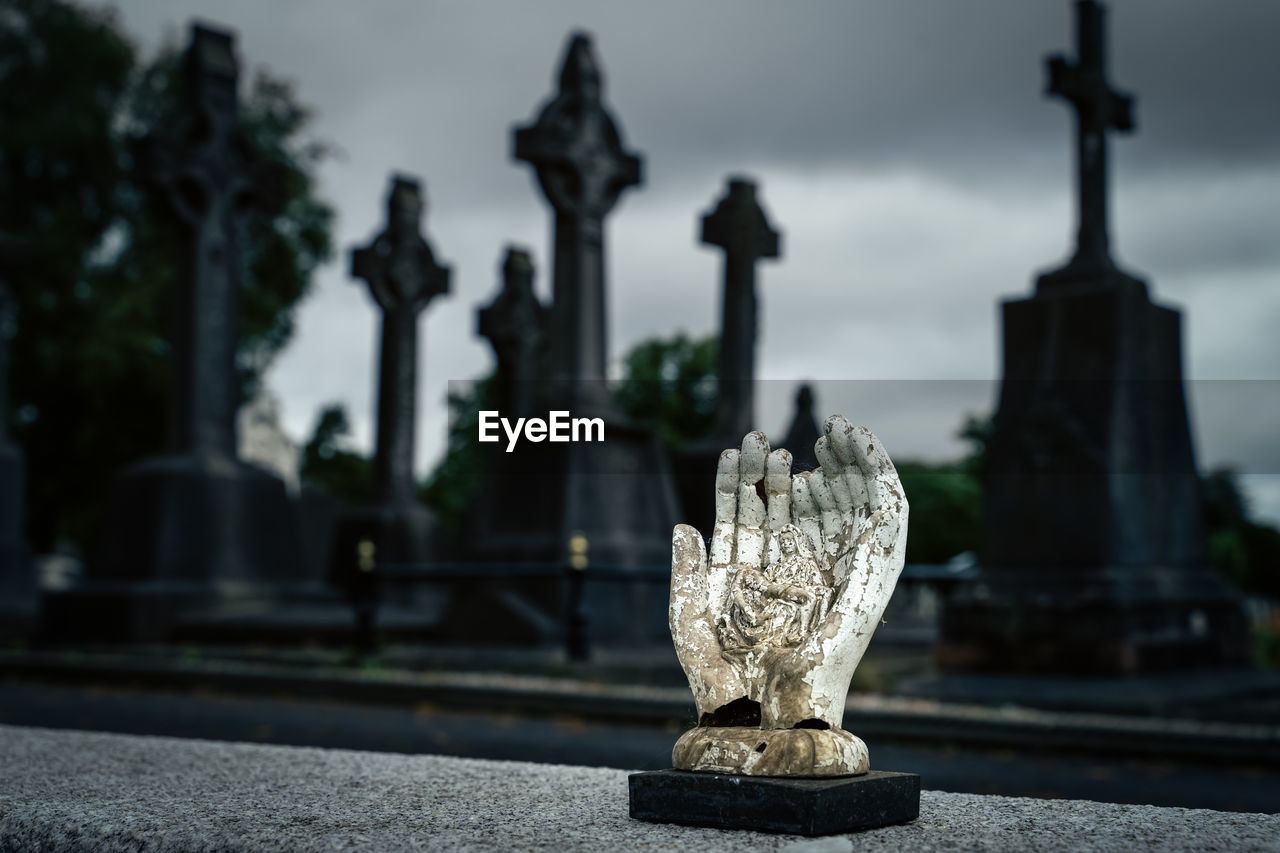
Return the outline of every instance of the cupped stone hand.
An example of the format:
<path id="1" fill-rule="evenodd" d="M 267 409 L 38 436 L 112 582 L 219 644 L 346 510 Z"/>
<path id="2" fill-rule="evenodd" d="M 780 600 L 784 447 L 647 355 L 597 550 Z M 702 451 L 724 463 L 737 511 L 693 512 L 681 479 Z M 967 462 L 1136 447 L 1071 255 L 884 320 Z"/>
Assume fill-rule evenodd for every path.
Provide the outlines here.
<path id="1" fill-rule="evenodd" d="M 676 767 L 762 775 L 843 775 L 867 772 L 866 745 L 840 728 L 850 680 L 885 609 L 904 562 L 909 507 L 893 464 L 872 432 L 833 415 L 814 446 L 821 468 L 792 475 L 790 452 L 770 449 L 763 433 L 748 433 L 740 450 L 725 450 L 719 461 L 716 484 L 716 520 L 708 554 L 702 535 L 688 525 L 674 528 L 670 622 L 677 652 L 696 699 L 700 726 L 679 739 L 673 757 Z"/>

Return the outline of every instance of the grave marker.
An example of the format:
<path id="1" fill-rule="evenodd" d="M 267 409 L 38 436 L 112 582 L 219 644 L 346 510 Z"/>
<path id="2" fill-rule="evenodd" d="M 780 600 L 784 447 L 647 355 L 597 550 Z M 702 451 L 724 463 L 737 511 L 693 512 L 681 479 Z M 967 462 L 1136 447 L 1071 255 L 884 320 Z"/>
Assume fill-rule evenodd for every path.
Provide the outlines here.
<path id="1" fill-rule="evenodd" d="M 164 198 L 186 231 L 185 262 L 175 287 L 176 319 L 172 349 L 173 371 L 167 455 L 139 462 L 118 478 L 106 508 L 102 539 L 87 565 L 85 586 L 44 599 L 45 630 L 62 639 L 113 640 L 167 640 L 182 617 L 232 601 L 266 601 L 305 581 L 306 573 L 295 509 L 280 478 L 237 458 L 236 421 L 240 390 L 236 369 L 241 259 L 237 233 L 250 204 L 270 211 L 280 201 L 278 166 L 258 160 L 238 123 L 238 67 L 232 33 L 194 24 L 183 64 L 182 116 L 171 126 L 137 144 L 138 168 Z"/>
<path id="2" fill-rule="evenodd" d="M 1111 92 L 1104 75 L 1102 7 L 1087 0 L 1076 4 L 1080 60 L 1049 59 L 1049 94 L 1065 96 L 1075 108 L 1078 126 L 1079 238 L 1068 265 L 1040 277 L 1033 297 L 1003 303 L 1003 376 L 998 409 L 985 457 L 982 575 L 948 602 L 941 621 L 940 665 L 951 670 L 1053 674 L 1129 674 L 1247 664 L 1250 652 L 1243 614 L 1235 595 L 1206 568 L 1196 469 L 1183 387 L 1179 312 L 1150 302 L 1146 283 L 1117 269 L 1107 253 L 1104 131 L 1132 127 L 1131 98 Z"/>

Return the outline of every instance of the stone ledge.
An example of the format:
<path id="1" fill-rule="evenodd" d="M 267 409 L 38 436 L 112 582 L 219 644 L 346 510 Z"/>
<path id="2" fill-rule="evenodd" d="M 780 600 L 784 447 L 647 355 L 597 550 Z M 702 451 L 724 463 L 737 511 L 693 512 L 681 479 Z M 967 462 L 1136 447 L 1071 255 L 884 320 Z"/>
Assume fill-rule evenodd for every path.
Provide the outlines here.
<path id="1" fill-rule="evenodd" d="M 627 772 L 618 770 L 148 737 L 0 726 L 0 849 L 61 851 L 314 850 L 578 850 L 620 849 L 724 851 L 805 849 L 816 842 L 793 837 L 644 823 L 628 818 Z M 1170 850 L 1280 850 L 1280 816 L 1052 800 L 923 792 L 919 819 L 910 824 L 862 832 L 851 841 L 829 839 L 822 850 L 898 849 L 918 851 L 1039 850 L 1165 851 Z"/>

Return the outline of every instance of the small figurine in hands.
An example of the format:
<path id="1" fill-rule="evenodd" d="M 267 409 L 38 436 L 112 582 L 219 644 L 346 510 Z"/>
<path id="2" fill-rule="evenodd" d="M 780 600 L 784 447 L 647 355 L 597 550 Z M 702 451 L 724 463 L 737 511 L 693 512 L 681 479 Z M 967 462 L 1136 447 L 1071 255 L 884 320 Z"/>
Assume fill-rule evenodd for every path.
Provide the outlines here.
<path id="1" fill-rule="evenodd" d="M 889 600 L 904 562 L 909 507 L 893 464 L 874 434 L 838 415 L 829 418 L 814 448 L 821 468 L 791 475 L 791 455 L 784 449 L 771 451 L 762 432 L 745 436 L 741 449 L 722 453 L 716 479 L 716 519 L 709 552 L 700 533 L 688 525 L 676 526 L 673 536 L 670 624 L 676 649 L 695 696 L 700 725 L 679 738 L 672 755 L 676 769 L 773 776 L 840 776 L 866 773 L 870 764 L 864 742 L 840 728 L 850 681 Z"/>

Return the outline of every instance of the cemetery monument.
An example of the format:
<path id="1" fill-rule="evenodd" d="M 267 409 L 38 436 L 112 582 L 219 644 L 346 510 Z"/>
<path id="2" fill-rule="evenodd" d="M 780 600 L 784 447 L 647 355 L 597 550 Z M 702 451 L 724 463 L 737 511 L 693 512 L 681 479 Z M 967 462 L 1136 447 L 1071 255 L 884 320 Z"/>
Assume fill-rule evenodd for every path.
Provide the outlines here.
<path id="1" fill-rule="evenodd" d="M 508 454 L 498 445 L 486 445 L 486 477 L 471 513 L 475 534 L 468 537 L 467 560 L 564 560 L 570 538 L 579 532 L 589 540 L 592 560 L 620 567 L 666 563 L 666 530 L 677 520 L 676 499 L 665 457 L 652 431 L 628 423 L 612 399 L 606 383 L 607 340 L 605 258 L 605 219 L 624 189 L 641 183 L 641 159 L 624 148 L 620 129 L 603 102 L 603 79 L 588 36 L 577 32 L 569 40 L 559 78 L 559 91 L 543 107 L 536 122 L 514 132 L 514 158 L 531 164 L 554 215 L 552 302 L 545 317 L 530 303 L 524 334 L 531 338 L 518 365 L 499 350 L 499 371 L 521 370 L 524 378 L 537 372 L 526 360 L 536 352 L 533 339 L 546 334 L 548 384 L 520 405 L 532 405 L 540 417 L 553 410 L 567 411 L 574 417 L 601 417 L 606 425 L 603 443 L 527 444 Z M 486 334 L 499 335 L 499 315 L 487 313 Z M 511 276 L 533 275 L 515 255 Z M 525 286 L 509 279 L 507 288 Z"/>
<path id="2" fill-rule="evenodd" d="M 699 724 L 679 738 L 673 752 L 674 769 L 631 775 L 631 816 L 649 820 L 809 834 L 824 834 L 909 821 L 919 812 L 919 776 L 870 771 L 868 750 L 861 739 L 841 728 L 849 684 L 903 570 L 909 506 L 894 466 L 877 438 L 864 427 L 854 427 L 843 416 L 832 416 L 813 448 L 822 467 L 793 475 L 791 454 L 785 449 L 771 451 L 763 433 L 749 432 L 738 450 L 725 450 L 720 457 L 715 486 L 716 517 L 709 547 L 695 527 L 679 524 L 673 533 L 670 628 L 678 656 L 693 690 Z"/>
<path id="3" fill-rule="evenodd" d="M 1103 8 L 1090 0 L 1077 2 L 1077 60 L 1054 57 L 1048 60 L 1048 94 L 1065 99 L 1075 115 L 1078 233 L 1075 252 L 1065 267 L 1039 276 L 1033 296 L 1003 303 L 1003 381 L 985 461 L 983 575 L 949 602 L 942 617 L 938 663 L 954 671 L 1117 675 L 1248 664 L 1250 650 L 1243 614 L 1235 596 L 1206 568 L 1195 462 L 1182 381 L 1180 312 L 1151 301 L 1146 283 L 1118 268 L 1109 252 L 1107 221 L 1107 132 L 1133 129 L 1133 99 L 1110 88 L 1106 73 Z"/>
<path id="4" fill-rule="evenodd" d="M 548 312 L 535 293 L 533 284 L 535 271 L 531 255 L 527 250 L 508 246 L 502 267 L 503 288 L 491 304 L 477 311 L 477 334 L 487 339 L 493 348 L 496 362 L 494 405 L 503 413 L 516 417 L 525 417 L 534 413 L 535 393 L 546 351 Z"/>
<path id="5" fill-rule="evenodd" d="M 418 370 L 418 326 L 421 313 L 435 297 L 449 292 L 450 269 L 437 263 L 432 248 L 419 232 L 426 207 L 418 180 L 401 175 L 393 175 L 387 198 L 387 226 L 370 245 L 351 252 L 351 276 L 364 280 L 382 315 L 381 348 L 378 390 L 376 443 L 373 467 L 373 499 L 370 506 L 345 513 L 335 531 L 332 573 L 342 579 L 357 562 L 361 543 L 371 543 L 378 562 L 389 563 L 422 563 L 433 556 L 434 517 L 417 499 L 415 459 Z"/>
<path id="6" fill-rule="evenodd" d="M 232 33 L 194 24 L 184 59 L 184 116 L 176 125 L 139 142 L 135 154 L 140 168 L 163 196 L 187 233 L 185 275 L 176 285 L 176 327 L 172 342 L 173 383 L 170 398 L 168 453 L 136 464 L 118 479 L 106 510 L 102 540 L 86 569 L 87 585 L 44 599 L 45 630 L 63 639 L 165 639 L 183 611 L 231 600 L 267 597 L 306 573 L 295 512 L 281 479 L 238 458 L 235 428 L 241 388 L 236 369 L 241 261 L 237 235 L 246 207 L 253 204 L 269 210 L 279 203 L 280 169 L 257 158 L 240 127 L 238 112 L 238 67 Z"/>
<path id="7" fill-rule="evenodd" d="M 755 374 L 759 311 L 756 287 L 756 265 L 759 259 L 780 257 L 780 235 L 770 224 L 758 200 L 756 183 L 738 175 L 728 179 L 726 191 L 713 210 L 701 218 L 701 243 L 723 249 L 722 317 L 717 366 L 717 406 L 712 434 L 705 440 L 693 444 L 681 452 L 676 474 L 686 519 L 695 526 L 709 526 L 712 520 L 710 506 L 704 498 L 715 478 L 720 448 L 757 427 L 755 409 Z"/>

